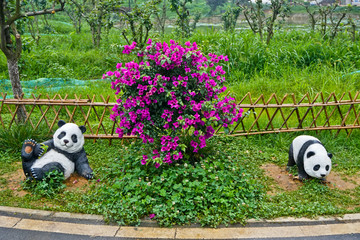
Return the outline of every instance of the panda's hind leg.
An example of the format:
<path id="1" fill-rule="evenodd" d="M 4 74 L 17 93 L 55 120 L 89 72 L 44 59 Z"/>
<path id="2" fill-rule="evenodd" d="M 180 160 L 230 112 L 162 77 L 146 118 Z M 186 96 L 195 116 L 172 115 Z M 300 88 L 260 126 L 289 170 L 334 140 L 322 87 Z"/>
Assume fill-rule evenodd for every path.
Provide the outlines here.
<path id="1" fill-rule="evenodd" d="M 57 171 L 61 173 L 64 173 L 65 170 L 61 164 L 56 162 L 52 162 L 45 165 L 41 168 L 31 168 L 31 172 L 33 177 L 37 180 L 41 180 L 45 177 L 47 173 L 54 171 Z"/>

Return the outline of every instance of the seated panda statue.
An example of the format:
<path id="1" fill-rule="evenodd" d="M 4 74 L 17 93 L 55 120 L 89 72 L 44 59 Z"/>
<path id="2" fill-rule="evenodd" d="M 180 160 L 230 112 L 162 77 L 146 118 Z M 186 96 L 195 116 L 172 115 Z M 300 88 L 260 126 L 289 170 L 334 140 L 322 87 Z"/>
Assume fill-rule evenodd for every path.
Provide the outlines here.
<path id="1" fill-rule="evenodd" d="M 290 147 L 289 152 L 289 158 L 287 166 L 288 171 L 292 166 L 297 165 L 298 169 L 298 174 L 299 180 L 307 179 L 310 177 L 316 178 L 324 180 L 326 176 L 330 174 L 332 162 L 331 162 L 332 154 L 327 152 L 327 151 L 320 141 L 316 138 L 312 136 L 306 135 L 300 135 L 293 140 Z"/>
<path id="2" fill-rule="evenodd" d="M 64 174 L 65 179 L 69 178 L 71 174 L 75 171 L 82 176 L 88 179 L 93 178 L 93 172 L 89 165 L 85 151 L 83 147 L 84 143 L 84 138 L 83 134 L 87 129 L 83 126 L 79 126 L 73 123 L 67 123 L 61 119 L 58 123 L 58 128 L 54 134 L 52 139 L 44 142 L 40 144 L 31 139 L 25 140 L 21 152 L 23 170 L 27 179 L 34 179 L 41 180 L 45 177 L 46 173 L 56 170 Z"/>

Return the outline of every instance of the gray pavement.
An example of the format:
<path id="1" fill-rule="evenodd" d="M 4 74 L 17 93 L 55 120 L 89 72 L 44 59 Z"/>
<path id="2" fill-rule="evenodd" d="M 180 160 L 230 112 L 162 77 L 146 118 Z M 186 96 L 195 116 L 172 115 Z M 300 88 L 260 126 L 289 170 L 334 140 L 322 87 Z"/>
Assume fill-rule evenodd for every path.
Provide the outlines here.
<path id="1" fill-rule="evenodd" d="M 158 227 L 155 221 L 145 221 L 138 227 L 110 225 L 105 223 L 102 217 L 97 215 L 77 214 L 7 207 L 0 206 L 0 240 L 29 240 L 33 239 L 40 240 L 57 239 L 76 240 L 88 239 L 105 240 L 146 239 L 219 239 L 278 240 L 360 240 L 360 214 L 348 214 L 341 217 L 322 217 L 317 219 L 297 218 L 280 218 L 272 220 L 250 220 L 246 226 L 238 225 L 232 225 L 227 227 L 211 228 L 204 228 L 193 226 L 166 228 Z"/>

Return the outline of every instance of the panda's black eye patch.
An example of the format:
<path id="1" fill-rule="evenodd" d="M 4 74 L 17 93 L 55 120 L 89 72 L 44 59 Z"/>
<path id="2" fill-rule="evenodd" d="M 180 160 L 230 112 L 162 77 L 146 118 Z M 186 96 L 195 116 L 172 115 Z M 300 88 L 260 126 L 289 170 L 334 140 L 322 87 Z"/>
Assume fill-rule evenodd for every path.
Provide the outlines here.
<path id="1" fill-rule="evenodd" d="M 314 171 L 318 171 L 320 169 L 320 165 L 318 164 L 316 165 L 315 165 L 313 169 Z"/>
<path id="2" fill-rule="evenodd" d="M 58 135 L 58 139 L 62 139 L 66 134 L 66 132 L 62 131 L 64 132 L 62 132 Z"/>
<path id="3" fill-rule="evenodd" d="M 307 153 L 307 158 L 311 158 L 310 157 L 315 155 L 315 153 L 311 151 Z"/>
<path id="4" fill-rule="evenodd" d="M 329 171 L 330 167 L 329 165 L 326 165 L 325 169 L 327 170 L 325 171 Z"/>
<path id="5" fill-rule="evenodd" d="M 77 143 L 78 139 L 77 140 L 77 135 L 73 134 L 71 137 L 72 141 L 75 143 Z"/>

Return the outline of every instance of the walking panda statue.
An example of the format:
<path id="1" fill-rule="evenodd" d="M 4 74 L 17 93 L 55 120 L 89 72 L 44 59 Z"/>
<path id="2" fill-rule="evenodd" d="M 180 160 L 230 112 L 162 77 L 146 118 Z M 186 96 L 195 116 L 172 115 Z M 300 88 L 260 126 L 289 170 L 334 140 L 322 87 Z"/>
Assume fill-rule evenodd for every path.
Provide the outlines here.
<path id="1" fill-rule="evenodd" d="M 289 152 L 289 158 L 287 166 L 288 171 L 292 166 L 297 165 L 298 169 L 298 174 L 299 180 L 307 179 L 310 177 L 312 177 L 320 179 L 325 180 L 326 176 L 330 174 L 332 162 L 331 162 L 332 154 L 327 152 L 327 151 L 320 141 L 320 140 L 312 136 L 306 135 L 300 135 L 293 140 L 290 147 Z"/>
<path id="2" fill-rule="evenodd" d="M 52 139 L 44 142 L 40 144 L 31 139 L 25 140 L 21 152 L 23 170 L 26 177 L 26 179 L 34 179 L 41 180 L 45 177 L 46 173 L 56 170 L 64 174 L 65 179 L 69 178 L 71 174 L 75 171 L 82 176 L 88 179 L 93 178 L 93 172 L 89 165 L 85 151 L 83 147 L 84 143 L 84 138 L 83 134 L 87 129 L 83 126 L 79 126 L 73 123 L 67 123 L 61 119 L 58 123 L 58 128 L 54 134 Z"/>

